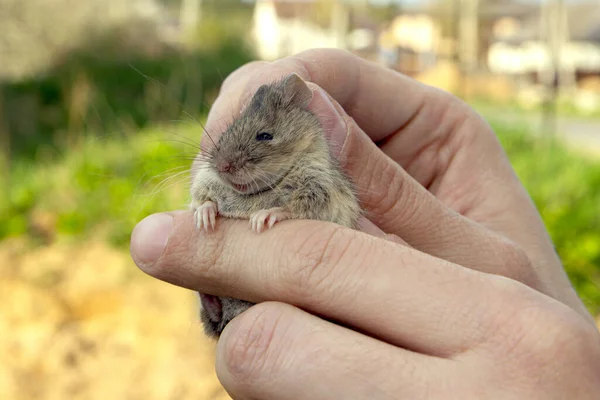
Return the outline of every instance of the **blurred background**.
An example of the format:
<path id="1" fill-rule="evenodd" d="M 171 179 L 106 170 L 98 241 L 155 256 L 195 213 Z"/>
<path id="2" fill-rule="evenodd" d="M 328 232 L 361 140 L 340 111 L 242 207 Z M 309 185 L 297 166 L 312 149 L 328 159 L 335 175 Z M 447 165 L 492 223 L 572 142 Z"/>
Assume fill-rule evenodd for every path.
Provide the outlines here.
<path id="1" fill-rule="evenodd" d="M 128 0 L 0 0 L 0 343 L 0 399 L 227 399 L 213 371 L 214 343 L 204 338 L 197 316 L 198 306 L 193 293 L 146 277 L 131 262 L 128 250 L 130 232 L 137 222 L 150 213 L 187 207 L 189 182 L 188 169 L 202 133 L 201 124 L 225 77 L 240 65 L 255 59 L 272 60 L 314 47 L 339 47 L 462 97 L 487 118 L 494 127 L 513 164 L 539 208 L 574 285 L 592 313 L 600 316 L 600 7 L 597 0 L 347 0 Z"/>

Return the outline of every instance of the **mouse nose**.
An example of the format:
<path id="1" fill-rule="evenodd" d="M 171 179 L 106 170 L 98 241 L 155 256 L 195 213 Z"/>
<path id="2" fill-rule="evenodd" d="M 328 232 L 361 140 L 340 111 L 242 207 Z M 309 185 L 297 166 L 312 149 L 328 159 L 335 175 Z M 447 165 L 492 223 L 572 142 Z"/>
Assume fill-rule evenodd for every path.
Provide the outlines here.
<path id="1" fill-rule="evenodd" d="M 217 164 L 217 167 L 218 171 L 223 173 L 226 172 L 230 172 L 232 168 L 232 166 L 230 162 L 228 162 L 224 161 L 226 162 L 221 162 Z"/>

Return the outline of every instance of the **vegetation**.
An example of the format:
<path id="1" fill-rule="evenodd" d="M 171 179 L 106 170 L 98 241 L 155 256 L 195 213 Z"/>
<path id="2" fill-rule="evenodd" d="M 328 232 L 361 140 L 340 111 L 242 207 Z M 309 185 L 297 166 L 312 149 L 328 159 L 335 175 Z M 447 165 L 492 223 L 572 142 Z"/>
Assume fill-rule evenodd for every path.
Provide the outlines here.
<path id="1" fill-rule="evenodd" d="M 497 100 L 480 97 L 469 99 L 469 103 L 476 109 L 492 109 L 501 106 L 503 110 L 509 111 L 518 115 L 526 116 L 535 113 L 540 113 L 544 112 L 544 105 L 540 104 L 535 104 L 528 107 L 525 107 L 516 102 L 512 101 L 503 102 L 500 105 Z M 558 117 L 567 118 L 576 118 L 582 120 L 596 121 L 600 120 L 600 108 L 599 108 L 585 112 L 578 108 L 573 101 L 566 99 L 559 99 L 556 104 L 555 112 Z"/>
<path id="2" fill-rule="evenodd" d="M 569 276 L 590 311 L 596 315 L 600 312 L 600 162 L 587 159 L 556 142 L 532 138 L 517 127 L 496 126 L 497 133 L 506 150 L 514 168 L 539 209 Z"/>
<path id="3" fill-rule="evenodd" d="M 43 74 L 15 81 L 0 82 L 0 164 L 3 171 L 0 187 L 5 196 L 0 196 L 0 239 L 25 234 L 40 240 L 52 240 L 56 235 L 84 240 L 89 234 L 102 235 L 115 244 L 125 244 L 135 222 L 152 211 L 185 206 L 187 189 L 183 183 L 187 177 L 190 162 L 203 130 L 198 121 L 205 114 L 218 92 L 224 77 L 240 66 L 254 59 L 253 51 L 242 33 L 242 19 L 249 17 L 241 11 L 228 14 L 234 19 L 236 30 L 224 24 L 213 8 L 207 6 L 198 30 L 189 34 L 189 40 L 183 45 L 170 42 L 158 34 L 154 25 L 138 21 L 129 21 L 110 30 L 94 31 L 83 41 L 62 54 Z M 180 130 L 189 138 L 181 138 Z M 171 186 L 171 190 L 159 190 Z"/>
<path id="4" fill-rule="evenodd" d="M 184 112 L 196 115 L 206 111 L 217 93 L 224 77 L 243 64 L 254 59 L 254 54 L 244 37 L 209 15 L 204 18 L 198 32 L 193 33 L 189 46 L 181 47 L 159 38 L 155 27 L 140 22 L 116 27 L 112 31 L 90 34 L 84 42 L 58 57 L 53 66 L 41 75 L 18 81 L 0 83 L 0 125 L 5 125 L 7 158 L 13 160 L 21 158 L 35 160 L 41 148 L 47 153 L 59 153 L 66 149 L 72 150 L 83 144 L 84 136 L 125 136 L 142 128 L 179 119 Z"/>
<path id="5" fill-rule="evenodd" d="M 187 178 L 193 152 L 192 140 L 198 143 L 202 132 L 200 125 L 194 126 L 191 122 L 187 129 L 189 139 L 169 128 L 145 130 L 127 137 L 104 139 L 87 138 L 78 151 L 67 152 L 63 157 L 49 161 L 39 161 L 34 164 L 24 161 L 17 161 L 13 166 L 11 184 L 1 190 L 8 195 L 0 197 L 0 238 L 26 234 L 41 240 L 52 240 L 57 234 L 83 241 L 91 235 L 103 237 L 115 244 L 122 245 L 127 244 L 132 228 L 142 217 L 157 211 L 185 207 L 188 193 Z"/>

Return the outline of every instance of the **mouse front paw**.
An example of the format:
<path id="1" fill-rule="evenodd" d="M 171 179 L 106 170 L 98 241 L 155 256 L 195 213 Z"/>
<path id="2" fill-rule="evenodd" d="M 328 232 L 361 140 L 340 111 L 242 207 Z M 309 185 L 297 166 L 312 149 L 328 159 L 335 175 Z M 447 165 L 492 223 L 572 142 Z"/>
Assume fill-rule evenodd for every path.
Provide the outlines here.
<path id="1" fill-rule="evenodd" d="M 279 222 L 291 218 L 291 214 L 282 208 L 272 208 L 265 210 L 260 210 L 252 214 L 250 218 L 250 223 L 252 230 L 258 233 L 262 232 L 265 228 L 265 224 L 267 228 L 272 228 L 276 222 Z"/>
<path id="2" fill-rule="evenodd" d="M 196 227 L 199 230 L 203 229 L 208 232 L 209 228 L 214 230 L 216 223 L 216 217 L 218 212 L 217 207 L 215 203 L 211 201 L 206 201 L 195 209 L 194 215 L 194 219 Z"/>

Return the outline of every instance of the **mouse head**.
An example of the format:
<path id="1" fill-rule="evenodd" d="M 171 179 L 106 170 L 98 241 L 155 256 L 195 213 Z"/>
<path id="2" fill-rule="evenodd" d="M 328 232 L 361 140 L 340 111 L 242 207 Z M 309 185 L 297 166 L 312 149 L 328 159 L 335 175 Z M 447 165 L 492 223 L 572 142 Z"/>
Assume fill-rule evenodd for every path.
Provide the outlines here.
<path id="1" fill-rule="evenodd" d="M 241 193 L 254 193 L 271 187 L 283 178 L 288 171 L 294 166 L 299 158 L 317 147 L 316 141 L 322 135 L 319 121 L 315 115 L 307 109 L 312 99 L 312 91 L 298 75 L 291 74 L 279 81 L 260 86 L 242 113 L 228 128 L 211 151 L 212 166 L 223 181 Z"/>

